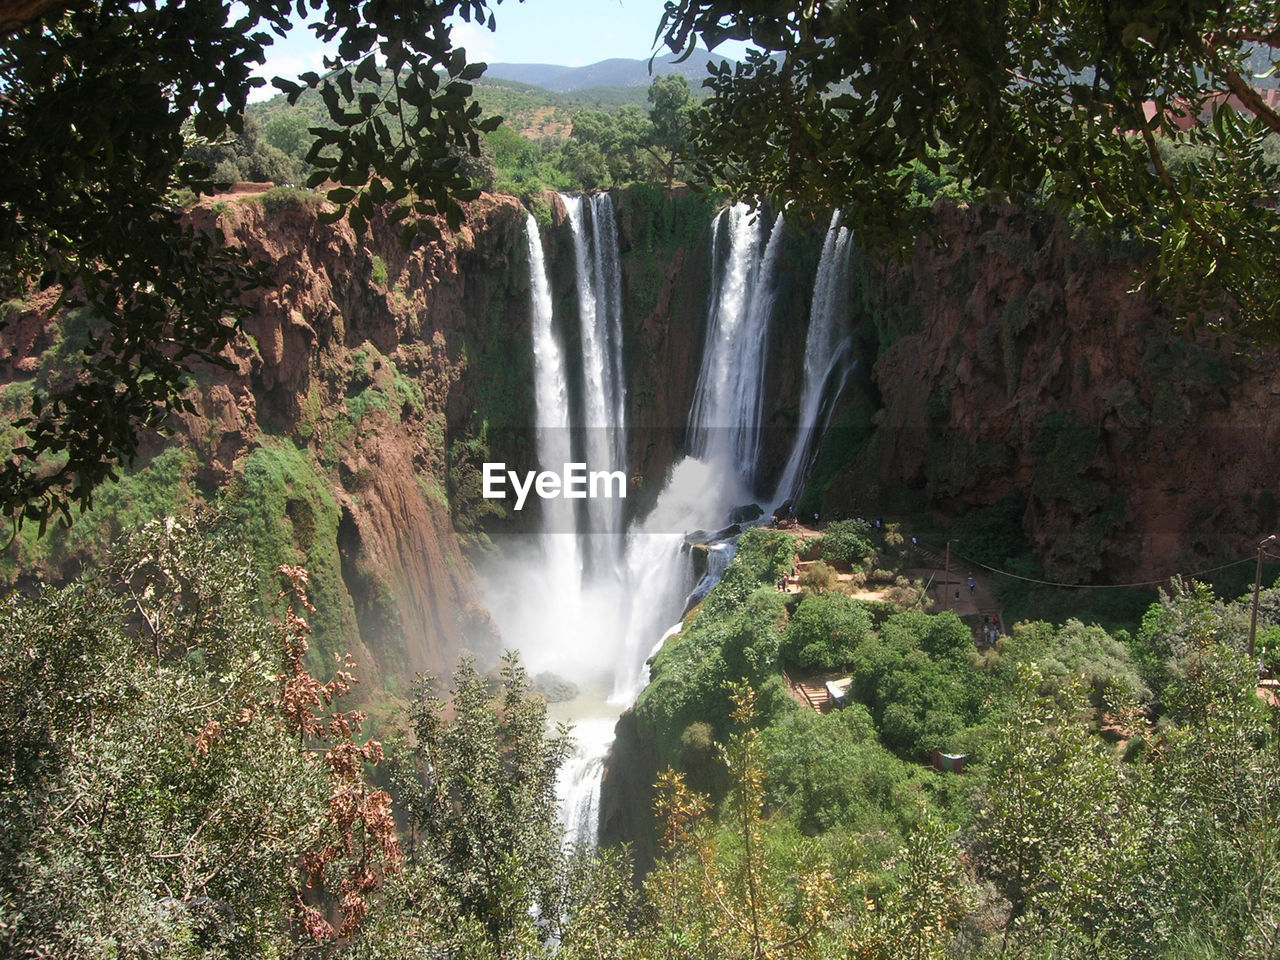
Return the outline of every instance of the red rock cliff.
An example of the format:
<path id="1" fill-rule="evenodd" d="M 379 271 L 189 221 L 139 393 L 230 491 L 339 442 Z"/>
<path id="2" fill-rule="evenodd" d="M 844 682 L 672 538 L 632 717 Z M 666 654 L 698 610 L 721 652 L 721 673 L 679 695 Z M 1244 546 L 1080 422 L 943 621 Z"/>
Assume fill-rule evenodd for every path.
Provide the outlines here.
<path id="1" fill-rule="evenodd" d="M 1077 239 L 1063 222 L 1007 210 L 937 209 L 941 245 L 922 241 L 907 263 L 862 264 L 860 312 L 864 319 L 863 410 L 871 414 L 869 440 L 845 452 L 848 465 L 823 491 L 824 509 L 866 512 L 930 510 L 950 519 L 1010 496 L 1024 504 L 1023 528 L 1047 571 L 1059 580 L 1140 581 L 1247 555 L 1258 536 L 1276 526 L 1280 382 L 1275 351 L 1247 355 L 1172 327 L 1167 312 L 1149 288 L 1133 294 L 1141 261 L 1133 250 Z"/>

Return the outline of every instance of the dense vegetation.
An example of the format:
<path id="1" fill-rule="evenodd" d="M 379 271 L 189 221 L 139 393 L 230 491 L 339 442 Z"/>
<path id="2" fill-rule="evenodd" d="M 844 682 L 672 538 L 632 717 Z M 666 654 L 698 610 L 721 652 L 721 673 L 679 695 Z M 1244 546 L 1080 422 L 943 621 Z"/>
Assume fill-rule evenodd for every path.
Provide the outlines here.
<path id="1" fill-rule="evenodd" d="M 1274 76 L 1280 44 L 1275 4 L 1245 1 L 1225 6 L 1191 1 L 1117 5 L 1096 0 L 1046 8 L 1038 2 L 959 3 L 937 8 L 909 4 L 890 10 L 870 1 L 813 6 L 734 0 L 675 0 L 664 8 L 662 30 L 667 47 L 680 53 L 699 40 L 712 51 L 724 39 L 749 40 L 755 47 L 737 70 L 719 69 L 707 82 L 713 92 L 695 127 L 702 177 L 781 205 L 844 207 L 864 241 L 912 243 L 927 221 L 910 201 L 920 165 L 933 172 L 950 165 L 981 195 L 1075 211 L 1113 237 L 1129 232 L 1159 249 L 1154 280 L 1183 316 L 1270 339 L 1276 332 L 1279 220 L 1273 199 L 1278 168 L 1265 147 L 1267 135 L 1280 133 L 1280 112 L 1253 87 L 1256 75 Z M 1188 149 L 1184 164 L 1166 165 L 1161 139 Z"/>
<path id="2" fill-rule="evenodd" d="M 782 535 L 751 531 L 723 582 L 662 652 L 636 710 L 669 761 L 719 800 L 693 817 L 690 794 L 668 775 L 665 803 L 684 809 L 692 821 L 657 873 L 669 877 L 685 869 L 686 897 L 715 876 L 740 878 L 753 870 L 790 884 L 759 891 L 775 945 L 766 955 L 984 956 L 1005 951 L 1021 956 L 1262 956 L 1269 951 L 1280 917 L 1280 897 L 1262 865 L 1275 849 L 1277 744 L 1274 711 L 1255 694 L 1256 670 L 1243 656 L 1249 601 L 1220 602 L 1203 585 L 1178 582 L 1153 605 L 1133 638 L 1080 623 L 1021 622 L 997 646 L 979 654 L 970 629 L 951 613 L 891 612 L 830 591 L 786 599 L 773 586 L 778 570 L 791 564 Z M 785 696 L 777 668 L 809 663 L 853 678 L 848 707 L 821 715 Z M 724 928 L 730 909 L 748 910 L 752 894 L 719 900 L 703 886 L 704 903 L 681 909 L 686 922 Z M 732 721 L 728 680 L 741 676 L 756 688 L 750 727 Z M 934 773 L 923 766 L 934 749 L 970 757 L 963 776 Z M 729 742 L 730 776 L 706 777 L 712 737 Z M 1262 594 L 1263 621 L 1275 624 L 1280 589 Z M 748 956 L 754 934 L 738 929 Z M 754 767 L 741 766 L 748 739 Z"/>
<path id="3" fill-rule="evenodd" d="M 477 82 L 473 88 L 474 100 L 488 116 L 503 117 L 503 123 L 485 134 L 478 156 L 456 151 L 459 168 L 477 187 L 534 199 L 547 190 L 588 190 L 654 180 L 670 184 L 687 173 L 694 92 L 681 74 L 657 76 L 646 91 L 633 88 L 590 90 L 564 96 L 510 81 Z M 304 181 L 315 169 L 308 159 L 313 128 L 325 129 L 332 125 L 321 97 L 311 92 L 290 105 L 281 97 L 248 108 L 244 131 L 215 145 L 193 143 L 187 154 L 211 169 L 216 180 Z M 368 79 L 354 86 L 357 93 L 377 90 L 376 84 Z"/>
<path id="4" fill-rule="evenodd" d="M 263 616 L 262 590 L 243 572 L 251 562 L 223 521 L 210 517 L 147 524 L 79 583 L 5 601 L 0 639 L 0 844 L 0 939 L 9 957 L 289 956 L 322 942 L 331 957 L 726 957 L 1269 956 L 1280 925 L 1280 891 L 1273 877 L 1280 782 L 1274 709 L 1255 695 L 1255 668 L 1239 654 L 1246 610 L 1181 582 L 1152 607 L 1132 640 L 1079 624 L 1020 623 L 996 648 L 979 655 L 957 617 L 893 605 L 868 609 L 836 591 L 787 598 L 773 587 L 796 545 L 788 534 L 748 531 L 726 576 L 663 653 L 637 711 L 657 731 L 672 768 L 660 775 L 657 809 L 663 856 L 639 888 L 631 887 L 625 851 L 562 852 L 555 818 L 554 777 L 565 751 L 565 731 L 548 732 L 544 706 L 515 662 L 488 676 L 463 663 L 445 702 L 430 683 L 416 689 L 409 718 L 379 744 L 360 733 L 361 717 L 334 706 L 355 680 L 347 671 L 323 685 L 306 671 L 306 574 L 282 567 L 283 622 Z M 828 643 L 831 660 L 856 680 L 847 707 L 820 715 L 788 695 L 779 668 L 791 658 L 793 631 Z M 935 746 L 971 754 L 965 774 L 937 773 L 920 762 Z M 1280 588 L 1263 596 L 1264 628 L 1280 626 Z"/>

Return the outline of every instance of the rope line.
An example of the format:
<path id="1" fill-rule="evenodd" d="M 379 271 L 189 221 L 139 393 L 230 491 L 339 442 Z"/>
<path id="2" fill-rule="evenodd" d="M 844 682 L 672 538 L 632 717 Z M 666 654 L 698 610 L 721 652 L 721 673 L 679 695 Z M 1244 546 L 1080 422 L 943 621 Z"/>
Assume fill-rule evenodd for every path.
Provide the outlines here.
<path id="1" fill-rule="evenodd" d="M 1069 589 L 1125 589 L 1148 586 L 1156 586 L 1167 582 L 1177 575 L 1193 578 L 1243 564 L 1255 562 L 1255 557 L 1248 557 L 1217 566 L 1185 574 L 1174 573 L 1159 579 L 1123 584 L 1075 584 L 1043 580 L 1003 571 L 980 562 L 971 560 L 953 552 L 953 559 L 963 560 L 968 565 L 980 567 L 994 574 L 1018 580 L 1037 584 Z"/>

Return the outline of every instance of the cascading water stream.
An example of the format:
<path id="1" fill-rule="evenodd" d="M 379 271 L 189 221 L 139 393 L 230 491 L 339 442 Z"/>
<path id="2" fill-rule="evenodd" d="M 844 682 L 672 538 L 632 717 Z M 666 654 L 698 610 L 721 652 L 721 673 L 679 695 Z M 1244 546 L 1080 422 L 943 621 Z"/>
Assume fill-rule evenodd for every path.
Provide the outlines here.
<path id="1" fill-rule="evenodd" d="M 544 253 L 535 217 L 530 213 L 526 221 L 526 234 L 530 263 L 531 323 L 534 361 L 535 425 L 535 446 L 539 463 L 550 468 L 572 461 L 568 382 L 564 352 L 554 333 L 552 297 L 546 271 Z M 565 499 L 543 500 L 541 545 L 551 583 L 580 584 L 582 573 L 582 561 L 577 534 L 572 501 Z"/>
<path id="2" fill-rule="evenodd" d="M 783 228 L 781 214 L 776 218 L 762 254 L 761 247 L 762 219 L 742 203 L 720 212 L 713 223 L 712 261 L 714 276 L 702 365 L 689 417 L 687 446 L 691 454 L 700 459 L 732 465 L 741 482 L 750 485 L 759 457 L 767 333 L 772 309 L 776 267 Z M 721 270 L 721 246 L 727 243 Z"/>
<path id="3" fill-rule="evenodd" d="M 646 664 L 660 631 L 679 618 L 693 583 L 691 562 L 685 550 L 683 531 L 725 527 L 730 509 L 752 501 L 750 486 L 758 459 L 767 335 L 773 305 L 776 267 L 783 228 L 782 216 L 777 216 L 762 251 L 760 219 L 741 203 L 719 213 L 712 225 L 712 289 L 702 363 L 686 430 L 690 456 L 677 464 L 652 513 L 627 538 L 627 580 L 633 587 L 633 605 L 640 614 L 629 619 L 612 700 L 629 704 L 643 688 Z M 718 547 L 697 590 L 708 591 L 732 557 L 732 545 Z M 729 242 L 726 256 L 719 256 L 723 232 Z"/>
<path id="4" fill-rule="evenodd" d="M 796 437 L 773 498 L 774 511 L 798 498 L 811 465 L 817 440 L 824 430 L 832 408 L 850 374 L 853 337 L 847 326 L 850 241 L 850 231 L 840 224 L 841 215 L 838 209 L 833 215 L 825 238 L 814 287 L 804 361 L 804 375 Z"/>
<path id="5" fill-rule="evenodd" d="M 751 501 L 750 484 L 758 456 L 765 355 L 782 224 L 777 218 L 766 241 L 758 221 L 739 205 L 719 214 L 714 225 L 713 288 L 702 366 L 687 429 L 692 455 L 677 463 L 649 515 L 623 535 L 618 501 L 589 501 L 585 518 L 561 512 L 566 500 L 543 501 L 543 523 L 535 546 L 504 541 L 504 558 L 485 573 L 489 605 L 503 635 L 520 647 L 532 675 L 547 669 L 576 684 L 581 694 L 571 702 L 550 705 L 549 716 L 573 723 L 577 745 L 562 769 L 558 787 L 567 842 L 594 845 L 598 819 L 600 777 L 617 718 L 644 686 L 646 660 L 677 624 L 696 579 L 684 541 L 684 531 L 724 527 L 731 508 Z M 538 435 L 537 454 L 543 469 L 560 469 L 572 427 L 588 427 L 582 455 L 590 469 L 625 469 L 625 432 L 620 280 L 613 209 L 608 197 L 563 197 L 573 233 L 582 359 L 583 399 L 575 421 L 569 394 L 565 354 L 555 336 L 549 287 L 536 224 L 528 222 Z M 732 558 L 733 544 L 713 544 L 698 592 L 709 590 Z M 564 533 L 567 528 L 591 534 L 592 563 L 577 552 L 581 539 Z M 721 233 L 728 249 L 721 258 Z"/>
<path id="6" fill-rule="evenodd" d="M 611 198 L 605 193 L 588 198 L 562 195 L 572 232 L 578 300 L 583 374 L 582 410 L 577 425 L 583 428 L 583 459 L 591 470 L 626 471 L 625 387 L 622 366 L 621 285 L 616 226 Z M 591 498 L 587 503 L 592 560 L 602 565 L 616 566 L 620 559 L 622 523 L 622 502 L 614 498 Z"/>

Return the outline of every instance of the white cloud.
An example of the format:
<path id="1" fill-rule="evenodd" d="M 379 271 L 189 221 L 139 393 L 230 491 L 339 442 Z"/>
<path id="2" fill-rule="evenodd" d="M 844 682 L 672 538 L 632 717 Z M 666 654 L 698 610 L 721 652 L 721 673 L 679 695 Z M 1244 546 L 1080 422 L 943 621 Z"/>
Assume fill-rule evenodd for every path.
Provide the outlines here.
<path id="1" fill-rule="evenodd" d="M 465 47 L 468 61 L 487 61 L 496 59 L 498 47 L 494 33 L 488 30 L 486 25 L 481 25 L 474 22 L 455 21 L 452 26 L 451 37 L 455 47 Z"/>
<path id="2" fill-rule="evenodd" d="M 249 98 L 254 101 L 271 98 L 279 91 L 269 83 L 276 76 L 292 79 L 304 72 L 313 71 L 321 73 L 325 70 L 323 60 L 326 53 L 335 54 L 336 43 L 322 44 L 312 31 L 302 24 L 296 22 L 285 38 L 276 38 L 274 43 L 266 48 L 266 61 L 254 74 L 267 80 L 267 85 L 256 89 Z"/>

